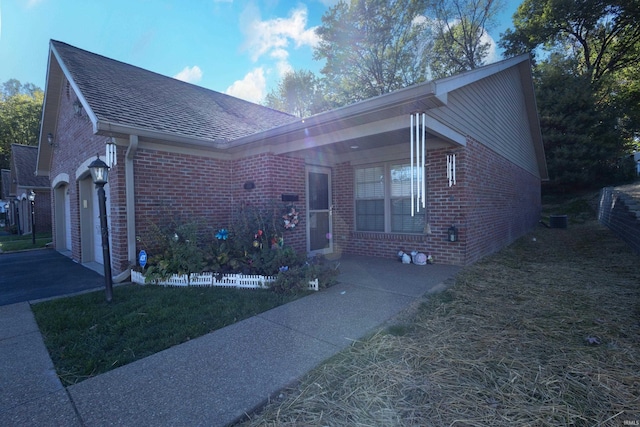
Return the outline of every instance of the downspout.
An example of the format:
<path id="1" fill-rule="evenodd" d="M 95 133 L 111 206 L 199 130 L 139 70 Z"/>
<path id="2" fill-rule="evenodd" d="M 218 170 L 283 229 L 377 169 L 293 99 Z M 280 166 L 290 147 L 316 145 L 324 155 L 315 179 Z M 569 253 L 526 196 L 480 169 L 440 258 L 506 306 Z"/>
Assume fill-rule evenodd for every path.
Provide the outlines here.
<path id="1" fill-rule="evenodd" d="M 130 135 L 129 140 L 129 144 L 125 156 L 125 183 L 127 238 L 128 260 L 130 265 L 136 265 L 136 236 L 135 213 L 134 174 L 134 166 L 133 162 L 138 148 L 138 135 Z M 127 279 L 131 273 L 129 268 L 118 275 L 113 279 L 115 283 L 119 283 Z"/>

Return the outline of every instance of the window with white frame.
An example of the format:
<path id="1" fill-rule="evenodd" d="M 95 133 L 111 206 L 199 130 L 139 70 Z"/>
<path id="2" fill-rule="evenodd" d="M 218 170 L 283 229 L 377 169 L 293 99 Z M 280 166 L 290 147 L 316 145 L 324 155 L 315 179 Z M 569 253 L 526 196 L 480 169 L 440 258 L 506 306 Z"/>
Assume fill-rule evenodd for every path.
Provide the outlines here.
<path id="1" fill-rule="evenodd" d="M 409 164 L 395 163 L 387 163 L 380 165 L 355 168 L 356 231 L 368 231 L 406 233 L 423 233 L 425 222 L 424 210 L 420 206 L 420 212 L 411 217 L 411 169 Z"/>

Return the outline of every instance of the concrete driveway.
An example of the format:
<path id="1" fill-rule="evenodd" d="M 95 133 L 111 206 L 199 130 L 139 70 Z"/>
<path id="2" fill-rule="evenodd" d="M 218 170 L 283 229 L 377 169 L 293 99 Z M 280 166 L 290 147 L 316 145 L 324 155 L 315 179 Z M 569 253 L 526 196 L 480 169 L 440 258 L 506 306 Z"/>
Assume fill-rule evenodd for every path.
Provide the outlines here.
<path id="1" fill-rule="evenodd" d="M 0 306 L 21 302 L 71 294 L 81 291 L 104 287 L 104 278 L 92 270 L 86 268 L 54 250 L 44 249 L 30 251 L 0 254 Z"/>

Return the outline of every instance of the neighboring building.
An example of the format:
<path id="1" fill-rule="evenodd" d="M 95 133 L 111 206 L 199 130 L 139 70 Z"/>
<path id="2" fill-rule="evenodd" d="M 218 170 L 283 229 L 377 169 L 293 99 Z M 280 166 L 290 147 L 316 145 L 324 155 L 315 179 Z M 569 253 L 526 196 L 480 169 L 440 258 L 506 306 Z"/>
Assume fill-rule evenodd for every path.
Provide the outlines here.
<path id="1" fill-rule="evenodd" d="M 82 263 L 102 262 L 95 191 L 87 167 L 111 140 L 115 143 L 115 159 L 107 187 L 113 271 L 116 275 L 134 264 L 140 248 L 136 240 L 167 215 L 210 218 L 213 226 L 228 224 L 235 209 L 244 204 L 290 203 L 301 212 L 301 222 L 286 237 L 287 244 L 311 254 L 357 254 L 379 257 L 395 257 L 399 249 L 429 252 L 438 263 L 468 264 L 507 245 L 537 225 L 541 208 L 540 182 L 548 178 L 534 96 L 529 55 L 520 56 L 445 79 L 424 83 L 303 119 L 167 77 L 58 42 L 51 41 L 38 159 L 38 173 L 52 178 L 54 246 Z M 410 113 L 426 113 L 426 207 L 412 217 L 410 190 Z M 455 185 L 450 178 L 452 154 L 456 154 Z M 453 224 L 458 238 L 450 242 L 448 231 Z"/>
<path id="2" fill-rule="evenodd" d="M 7 201 L 9 205 L 8 212 L 8 226 L 13 227 L 18 234 L 32 234 L 31 204 L 27 196 L 33 191 L 36 196 L 34 204 L 35 227 L 36 233 L 46 233 L 51 232 L 51 197 L 50 184 L 48 176 L 36 176 L 36 167 L 39 147 L 16 144 L 11 144 L 11 170 L 2 170 L 3 192 L 8 191 Z"/>
<path id="3" fill-rule="evenodd" d="M 2 169 L 0 172 L 0 178 L 2 183 L 0 199 L 0 205 L 2 208 L 2 212 L 4 212 L 3 221 L 4 219 L 3 227 L 7 228 L 11 226 L 12 222 L 12 217 L 10 207 L 10 201 L 14 196 L 11 192 L 11 171 L 8 169 Z"/>

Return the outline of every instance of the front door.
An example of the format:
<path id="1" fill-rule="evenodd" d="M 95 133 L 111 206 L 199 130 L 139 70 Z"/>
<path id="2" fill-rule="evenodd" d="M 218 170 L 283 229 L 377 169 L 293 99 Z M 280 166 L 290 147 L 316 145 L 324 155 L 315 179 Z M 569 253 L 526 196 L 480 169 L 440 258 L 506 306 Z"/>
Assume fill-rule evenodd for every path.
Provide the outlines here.
<path id="1" fill-rule="evenodd" d="M 333 253 L 331 189 L 331 169 L 322 167 L 307 167 L 307 252 L 311 255 Z"/>

